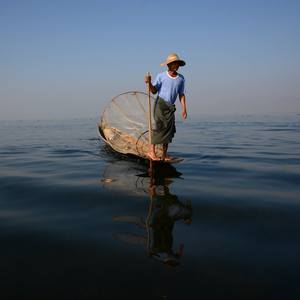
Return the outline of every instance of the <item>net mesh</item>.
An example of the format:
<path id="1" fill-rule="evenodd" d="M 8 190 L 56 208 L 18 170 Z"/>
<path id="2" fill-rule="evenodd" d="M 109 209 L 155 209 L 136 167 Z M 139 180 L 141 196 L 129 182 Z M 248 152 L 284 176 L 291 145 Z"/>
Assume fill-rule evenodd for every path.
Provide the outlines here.
<path id="1" fill-rule="evenodd" d="M 120 94 L 111 100 L 105 108 L 101 117 L 98 127 L 100 135 L 106 143 L 110 145 L 114 150 L 123 154 L 130 154 L 145 158 L 147 158 L 147 154 L 149 150 L 149 137 L 148 122 L 149 118 L 148 107 L 148 94 L 141 92 L 133 91 Z M 152 127 L 153 129 L 155 124 L 153 117 L 154 98 L 150 97 L 152 112 Z M 162 156 L 162 146 L 157 144 L 156 149 L 157 156 Z"/>

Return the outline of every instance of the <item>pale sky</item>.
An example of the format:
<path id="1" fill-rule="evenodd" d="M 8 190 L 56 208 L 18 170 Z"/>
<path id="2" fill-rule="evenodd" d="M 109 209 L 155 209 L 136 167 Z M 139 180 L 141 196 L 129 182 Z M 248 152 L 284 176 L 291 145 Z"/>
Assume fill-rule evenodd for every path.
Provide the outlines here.
<path id="1" fill-rule="evenodd" d="M 153 76 L 164 70 L 159 64 L 164 61 L 169 53 L 175 52 L 188 63 L 179 71 L 186 77 L 186 91 L 188 111 L 190 115 L 209 114 L 300 113 L 300 1 L 239 0 L 181 1 L 141 1 L 133 0 L 119 1 L 15 0 L 0 0 L 0 120 L 11 119 L 41 119 L 87 117 L 98 117 L 107 102 L 120 93 L 132 90 L 146 91 L 146 87 L 143 80 L 144 74 L 149 70 Z"/>

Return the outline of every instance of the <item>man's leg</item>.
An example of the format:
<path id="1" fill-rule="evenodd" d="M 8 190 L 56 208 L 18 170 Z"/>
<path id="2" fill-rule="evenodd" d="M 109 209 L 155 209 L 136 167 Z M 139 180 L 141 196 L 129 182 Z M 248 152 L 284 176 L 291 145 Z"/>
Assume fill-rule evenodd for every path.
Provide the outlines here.
<path id="1" fill-rule="evenodd" d="M 168 154 L 167 156 L 168 144 L 163 144 L 163 151 L 162 160 L 166 160 L 167 161 L 172 159 L 172 156 L 171 158 Z"/>
<path id="2" fill-rule="evenodd" d="M 165 158 L 167 154 L 168 146 L 168 144 L 163 144 L 163 157 Z"/>
<path id="3" fill-rule="evenodd" d="M 150 144 L 149 147 L 148 157 L 152 160 L 160 160 L 160 158 L 156 156 L 156 148 L 155 150 L 156 146 L 155 148 L 156 145 L 154 144 Z"/>
<path id="4" fill-rule="evenodd" d="M 162 160 L 165 160 L 167 157 L 168 144 L 163 144 L 163 149 Z"/>

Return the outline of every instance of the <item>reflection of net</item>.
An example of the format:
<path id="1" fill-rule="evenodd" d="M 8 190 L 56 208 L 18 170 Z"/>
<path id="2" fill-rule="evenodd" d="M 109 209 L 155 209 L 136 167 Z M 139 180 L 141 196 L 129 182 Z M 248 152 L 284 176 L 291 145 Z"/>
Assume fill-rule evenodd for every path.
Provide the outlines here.
<path id="1" fill-rule="evenodd" d="M 103 172 L 101 182 L 102 186 L 109 190 L 112 190 L 120 192 L 124 192 L 127 194 L 144 195 L 148 195 L 148 190 L 150 183 L 150 178 L 147 172 L 147 166 L 143 164 L 138 164 L 134 161 L 126 160 L 119 160 L 115 161 L 111 161 L 106 167 Z"/>
<path id="2" fill-rule="evenodd" d="M 131 154 L 143 157 L 147 157 L 147 153 L 149 148 L 148 136 L 148 96 L 146 93 L 138 92 L 128 92 L 119 95 L 110 101 L 104 110 L 99 125 L 99 132 L 106 142 L 115 150 L 124 154 Z M 161 147 L 157 146 L 157 155 L 161 156 Z M 154 98 L 151 97 L 152 110 L 153 110 Z M 152 124 L 154 124 L 153 117 L 152 119 Z"/>

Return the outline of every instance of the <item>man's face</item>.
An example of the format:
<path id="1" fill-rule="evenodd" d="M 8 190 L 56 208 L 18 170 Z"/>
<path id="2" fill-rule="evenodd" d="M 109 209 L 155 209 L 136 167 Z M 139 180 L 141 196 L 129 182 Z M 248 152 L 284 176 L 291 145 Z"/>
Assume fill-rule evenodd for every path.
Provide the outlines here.
<path id="1" fill-rule="evenodd" d="M 176 62 L 173 62 L 169 64 L 168 65 L 169 70 L 172 71 L 177 71 L 179 68 L 179 62 L 175 61 Z"/>

